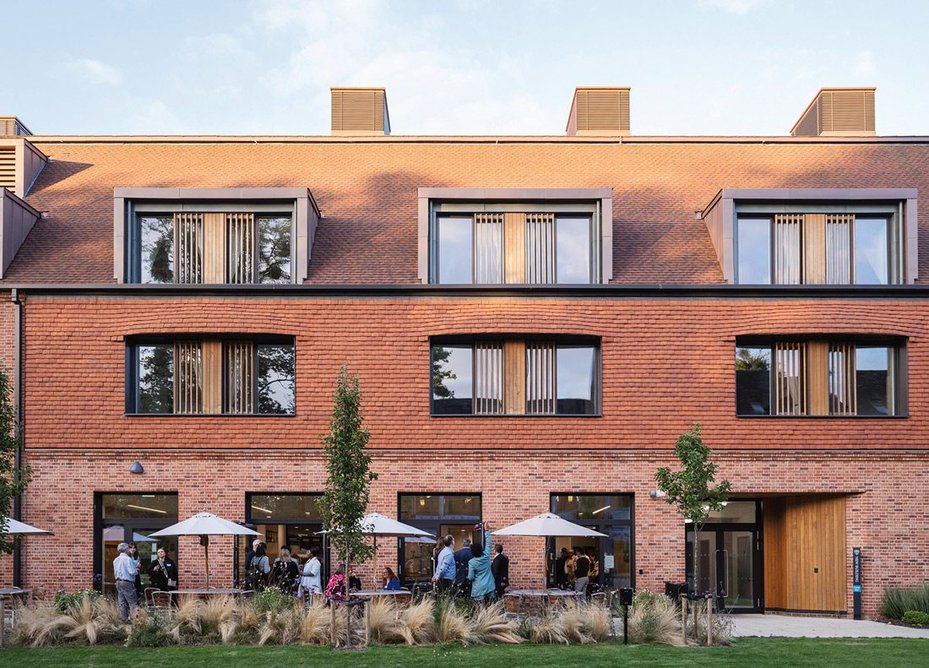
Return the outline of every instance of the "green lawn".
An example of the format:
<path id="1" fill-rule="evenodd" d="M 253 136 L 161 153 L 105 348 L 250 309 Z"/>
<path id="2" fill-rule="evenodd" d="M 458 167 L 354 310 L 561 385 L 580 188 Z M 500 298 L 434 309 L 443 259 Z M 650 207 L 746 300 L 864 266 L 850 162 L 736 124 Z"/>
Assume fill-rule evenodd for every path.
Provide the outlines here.
<path id="1" fill-rule="evenodd" d="M 350 666 L 354 667 L 425 666 L 446 668 L 455 666 L 480 667 L 503 666 L 507 668 L 553 666 L 565 667 L 626 666 L 704 666 L 716 668 L 728 666 L 758 668 L 828 667 L 921 666 L 929 663 L 929 640 L 915 639 L 770 639 L 744 638 L 736 641 L 732 647 L 711 649 L 607 644 L 571 647 L 530 645 L 511 646 L 433 647 L 376 647 L 364 652 L 334 653 L 325 648 L 292 646 L 284 647 L 174 647 L 159 649 L 130 649 L 119 647 L 85 647 L 0 650 L 0 665 L 22 668 L 58 666 L 103 668 L 109 666 L 131 666 L 183 668 L 257 666 Z"/>

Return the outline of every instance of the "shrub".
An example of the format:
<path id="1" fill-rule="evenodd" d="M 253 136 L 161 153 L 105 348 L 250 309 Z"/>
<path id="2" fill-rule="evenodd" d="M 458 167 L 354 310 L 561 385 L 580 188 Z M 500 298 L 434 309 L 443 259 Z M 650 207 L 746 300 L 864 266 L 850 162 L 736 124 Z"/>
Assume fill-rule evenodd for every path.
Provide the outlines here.
<path id="1" fill-rule="evenodd" d="M 324 645 L 330 641 L 331 625 L 331 611 L 320 598 L 316 597 L 313 601 L 305 610 L 299 631 L 299 639 L 303 644 Z"/>
<path id="2" fill-rule="evenodd" d="M 679 630 L 677 621 L 678 611 L 676 604 L 668 597 L 662 594 L 655 594 L 645 591 L 641 591 L 636 594 L 629 617 L 629 626 L 628 633 L 632 642 L 639 644 L 647 643 L 674 644 L 679 643 Z"/>
<path id="3" fill-rule="evenodd" d="M 443 597 L 436 602 L 436 640 L 440 643 L 456 643 L 469 644 L 471 640 L 471 626 L 466 615 L 456 603 L 454 599 Z"/>
<path id="4" fill-rule="evenodd" d="M 17 612 L 16 624 L 13 629 L 12 643 L 17 646 L 30 646 L 37 647 L 57 644 L 62 641 L 65 627 L 62 621 L 62 615 L 54 606 L 41 604 L 34 607 L 28 605 Z"/>
<path id="5" fill-rule="evenodd" d="M 501 601 L 491 605 L 479 608 L 471 619 L 471 634 L 475 642 L 482 643 L 495 643 L 516 644 L 522 642 L 522 638 L 517 633 L 518 626 L 515 621 L 507 620 Z"/>
<path id="6" fill-rule="evenodd" d="M 433 642 L 435 635 L 434 603 L 430 600 L 424 600 L 403 610 L 400 614 L 398 620 L 398 628 L 408 645 L 427 644 Z"/>
<path id="7" fill-rule="evenodd" d="M 929 614 L 929 582 L 920 587 L 906 588 L 887 588 L 884 592 L 879 612 L 886 617 L 893 619 L 902 619 L 904 614 L 908 611 L 917 611 Z"/>
<path id="8" fill-rule="evenodd" d="M 73 605 L 81 602 L 85 597 L 94 600 L 103 597 L 100 593 L 93 589 L 89 589 L 68 593 L 60 592 L 55 595 L 55 608 L 61 614 L 66 614 L 69 608 Z"/>
<path id="9" fill-rule="evenodd" d="M 294 606 L 295 602 L 294 598 L 277 587 L 268 587 L 254 596 L 249 600 L 258 612 L 266 612 L 274 610 L 284 610 Z"/>
<path id="10" fill-rule="evenodd" d="M 905 623 L 917 626 L 929 626 L 929 613 L 915 610 L 909 610 L 903 614 L 902 619 Z"/>
<path id="11" fill-rule="evenodd" d="M 155 614 L 150 614 L 144 609 L 140 609 L 133 621 L 132 627 L 126 642 L 126 647 L 164 647 L 172 644 L 172 640 L 165 628 L 164 621 Z"/>
<path id="12" fill-rule="evenodd" d="M 537 620 L 530 621 L 529 634 L 529 639 L 533 642 L 543 644 L 569 644 L 569 642 L 561 616 L 558 611 L 548 611 L 542 617 Z"/>

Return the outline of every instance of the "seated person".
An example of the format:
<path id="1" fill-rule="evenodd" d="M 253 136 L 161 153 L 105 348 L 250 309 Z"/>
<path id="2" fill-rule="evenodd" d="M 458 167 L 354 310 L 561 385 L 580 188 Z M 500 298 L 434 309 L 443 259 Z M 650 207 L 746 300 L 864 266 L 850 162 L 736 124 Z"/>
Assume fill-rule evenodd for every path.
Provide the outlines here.
<path id="1" fill-rule="evenodd" d="M 383 573 L 382 579 L 383 585 L 383 590 L 394 591 L 402 589 L 399 579 L 395 574 L 390 567 L 385 567 Z"/>

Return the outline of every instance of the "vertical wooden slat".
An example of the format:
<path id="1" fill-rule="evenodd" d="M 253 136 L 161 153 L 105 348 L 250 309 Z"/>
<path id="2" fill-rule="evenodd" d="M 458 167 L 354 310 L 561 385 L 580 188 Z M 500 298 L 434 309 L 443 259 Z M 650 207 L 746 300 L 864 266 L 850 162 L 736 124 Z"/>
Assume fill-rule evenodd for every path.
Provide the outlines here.
<path id="1" fill-rule="evenodd" d="M 830 411 L 830 405 L 829 344 L 824 341 L 809 341 L 808 346 L 808 363 L 807 372 L 809 379 L 808 405 L 810 415 L 827 415 Z"/>
<path id="2" fill-rule="evenodd" d="M 852 253 L 851 234 L 855 218 L 855 214 L 824 214 L 826 241 L 826 283 L 833 284 L 851 284 Z"/>
<path id="3" fill-rule="evenodd" d="M 855 345 L 851 343 L 831 343 L 829 347 L 829 360 L 830 400 L 829 413 L 833 415 L 855 415 L 857 411 Z"/>
<path id="4" fill-rule="evenodd" d="M 203 282 L 203 249 L 202 244 L 203 214 L 195 213 L 175 213 L 173 217 L 174 237 L 174 254 L 175 282 L 181 284 L 197 284 Z"/>
<path id="5" fill-rule="evenodd" d="M 554 368 L 555 346 L 550 342 L 534 342 L 526 344 L 527 406 L 527 412 L 534 414 L 555 414 L 555 391 L 554 387 L 555 379 Z"/>
<path id="6" fill-rule="evenodd" d="M 826 282 L 826 219 L 825 214 L 819 213 L 804 214 L 802 235 L 804 244 L 803 269 L 804 283 L 813 284 L 822 284 Z"/>
<path id="7" fill-rule="evenodd" d="M 203 283 L 220 284 L 225 282 L 225 214 L 219 213 L 204 213 L 203 218 L 204 249 L 203 258 Z"/>
<path id="8" fill-rule="evenodd" d="M 179 414 L 197 414 L 202 412 L 202 367 L 201 344 L 195 341 L 179 341 L 174 344 L 175 371 L 174 384 L 174 413 Z"/>
<path id="9" fill-rule="evenodd" d="M 774 344 L 775 362 L 775 415 L 802 415 L 807 413 L 807 396 L 808 390 L 806 376 L 806 344 L 801 342 L 779 341 Z"/>
<path id="10" fill-rule="evenodd" d="M 504 409 L 507 414 L 524 414 L 526 410 L 526 349 L 525 342 L 521 340 L 507 340 L 503 346 L 503 365 L 506 370 L 504 382 L 505 393 L 504 398 Z"/>
<path id="11" fill-rule="evenodd" d="M 504 282 L 503 255 L 505 251 L 504 228 L 504 214 L 498 213 L 481 213 L 474 214 L 473 255 L 473 270 L 474 282 L 478 284 L 498 284 Z"/>
<path id="12" fill-rule="evenodd" d="M 251 414 L 257 412 L 257 407 L 255 401 L 255 352 L 253 343 L 247 342 L 230 342 L 225 345 L 224 354 L 225 377 L 224 404 L 224 412 L 235 414 Z"/>
<path id="13" fill-rule="evenodd" d="M 505 233 L 504 237 L 505 259 L 505 282 L 513 284 L 526 283 L 526 243 L 525 239 L 526 213 L 504 213 Z"/>
<path id="14" fill-rule="evenodd" d="M 775 242 L 775 284 L 800 284 L 802 275 L 801 268 L 802 257 L 801 252 L 803 214 L 776 214 L 774 218 Z"/>
<path id="15" fill-rule="evenodd" d="M 530 213 L 525 215 L 525 235 L 526 283 L 533 284 L 553 284 L 555 280 L 555 236 L 554 232 L 555 216 L 550 213 Z"/>
<path id="16" fill-rule="evenodd" d="M 255 216 L 251 213 L 226 213 L 225 218 L 226 240 L 226 283 L 247 284 L 256 282 L 257 259 L 255 249 L 257 231 L 255 225 Z"/>
<path id="17" fill-rule="evenodd" d="M 496 342 L 480 342 L 475 344 L 473 365 L 474 371 L 474 413 L 479 414 L 501 414 L 504 409 L 504 390 L 505 362 L 503 348 L 503 344 Z"/>
<path id="18" fill-rule="evenodd" d="M 222 412 L 222 342 L 213 340 L 202 341 L 202 379 L 203 413 L 210 414 L 218 414 Z"/>

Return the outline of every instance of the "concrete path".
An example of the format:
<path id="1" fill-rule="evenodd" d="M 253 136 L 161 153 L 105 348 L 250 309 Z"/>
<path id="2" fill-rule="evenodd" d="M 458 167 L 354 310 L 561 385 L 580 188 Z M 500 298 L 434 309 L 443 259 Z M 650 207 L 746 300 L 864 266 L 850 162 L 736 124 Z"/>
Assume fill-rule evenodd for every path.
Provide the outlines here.
<path id="1" fill-rule="evenodd" d="M 865 620 L 861 620 L 773 615 L 751 614 L 733 614 L 733 636 L 778 637 L 824 637 L 834 638 L 857 637 L 888 638 L 929 638 L 929 629 L 919 629 Z"/>

